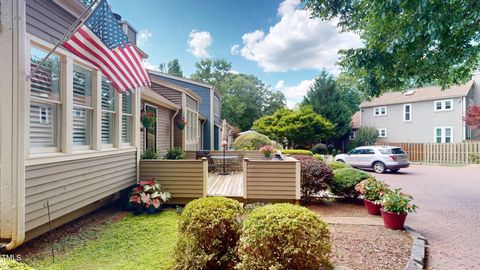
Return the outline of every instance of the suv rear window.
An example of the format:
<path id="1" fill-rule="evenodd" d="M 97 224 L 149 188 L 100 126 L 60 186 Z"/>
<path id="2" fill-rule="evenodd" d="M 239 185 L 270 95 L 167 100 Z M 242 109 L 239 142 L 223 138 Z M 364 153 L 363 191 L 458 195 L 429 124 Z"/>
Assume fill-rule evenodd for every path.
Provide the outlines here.
<path id="1" fill-rule="evenodd" d="M 379 149 L 379 151 L 383 154 L 396 154 L 401 155 L 406 153 L 402 150 L 404 149 L 398 148 L 392 148 L 390 149 Z"/>

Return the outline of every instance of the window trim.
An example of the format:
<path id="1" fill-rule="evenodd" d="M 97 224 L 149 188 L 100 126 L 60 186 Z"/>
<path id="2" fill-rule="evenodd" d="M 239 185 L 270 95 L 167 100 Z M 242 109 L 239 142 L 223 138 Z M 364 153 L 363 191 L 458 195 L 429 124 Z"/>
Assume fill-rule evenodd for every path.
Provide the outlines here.
<path id="1" fill-rule="evenodd" d="M 450 142 L 448 143 L 453 143 L 454 135 L 454 130 L 452 126 L 435 126 L 433 130 L 433 142 L 438 145 L 436 132 L 438 128 L 439 129 L 441 130 L 441 142 L 439 143 L 445 143 L 449 144 L 446 142 L 446 129 L 450 129 Z"/>
<path id="2" fill-rule="evenodd" d="M 386 138 L 387 136 L 387 128 L 377 128 L 378 138 Z M 384 131 L 385 135 L 383 136 L 381 135 L 381 131 Z"/>
<path id="3" fill-rule="evenodd" d="M 386 116 L 388 115 L 387 106 L 378 106 L 373 108 L 373 114 L 375 117 Z M 381 112 L 382 110 L 380 109 L 384 108 L 385 109 L 385 113 L 383 115 Z M 379 114 L 376 114 L 376 111 L 378 108 Z"/>
<path id="4" fill-rule="evenodd" d="M 434 112 L 437 112 L 452 111 L 454 107 L 453 103 L 454 105 L 453 99 L 443 99 L 439 100 L 435 100 L 433 104 L 434 108 Z M 448 101 L 450 102 L 451 106 L 451 108 L 450 109 L 446 109 L 445 106 Z M 437 109 L 437 103 L 441 102 L 441 109 Z"/>
<path id="5" fill-rule="evenodd" d="M 412 104 L 410 103 L 406 104 L 403 104 L 403 122 L 412 122 Z M 406 118 L 406 109 L 407 105 L 409 108 L 409 115 L 410 119 L 408 121 Z"/>
<path id="6" fill-rule="evenodd" d="M 190 144 L 199 142 L 198 141 L 198 112 L 188 108 L 186 108 L 185 111 L 185 117 L 187 124 L 185 128 L 186 132 L 185 133 L 185 137 L 186 142 Z M 188 115 L 190 112 L 193 116 L 193 121 L 189 121 L 188 119 Z M 193 130 L 189 132 L 190 127 Z M 193 122 L 193 124 L 191 123 L 189 122 Z"/>

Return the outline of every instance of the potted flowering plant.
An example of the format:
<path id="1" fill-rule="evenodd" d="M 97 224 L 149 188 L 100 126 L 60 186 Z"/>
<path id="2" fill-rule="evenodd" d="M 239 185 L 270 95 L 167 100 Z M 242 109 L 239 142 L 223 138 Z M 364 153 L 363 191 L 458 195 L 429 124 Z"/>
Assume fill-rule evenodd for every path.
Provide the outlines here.
<path id="1" fill-rule="evenodd" d="M 403 229 L 407 214 L 412 212 L 416 212 L 417 206 L 410 202 L 414 199 L 411 195 L 401 192 L 401 189 L 395 189 L 388 192 L 383 196 L 382 203 L 381 213 L 384 223 L 385 227 L 390 229 L 397 230 Z"/>
<path id="2" fill-rule="evenodd" d="M 171 198 L 171 194 L 163 189 L 157 179 L 153 179 L 151 180 L 140 180 L 137 184 L 133 189 L 129 200 L 132 205 L 132 210 L 135 215 L 141 214 L 144 210 L 147 213 L 152 214 L 158 212 L 160 208 L 160 206 Z"/>
<path id="3" fill-rule="evenodd" d="M 362 181 L 355 186 L 355 190 L 360 193 L 363 197 L 364 204 L 367 210 L 370 215 L 381 215 L 380 207 L 381 209 L 381 201 L 385 193 L 388 192 L 388 185 L 385 183 L 377 180 L 373 177 L 367 179 Z"/>
<path id="4" fill-rule="evenodd" d="M 266 145 L 262 146 L 259 150 L 260 154 L 265 155 L 263 156 L 267 159 L 269 159 L 274 150 L 274 147 L 271 145 Z"/>
<path id="5" fill-rule="evenodd" d="M 177 127 L 179 130 L 183 130 L 185 127 L 187 122 L 186 121 L 184 118 L 182 118 L 178 120 L 177 123 Z"/>
<path id="6" fill-rule="evenodd" d="M 142 113 L 141 120 L 143 127 L 148 128 L 152 127 L 155 124 L 156 120 L 155 114 L 151 112 L 144 112 L 146 113 Z"/>

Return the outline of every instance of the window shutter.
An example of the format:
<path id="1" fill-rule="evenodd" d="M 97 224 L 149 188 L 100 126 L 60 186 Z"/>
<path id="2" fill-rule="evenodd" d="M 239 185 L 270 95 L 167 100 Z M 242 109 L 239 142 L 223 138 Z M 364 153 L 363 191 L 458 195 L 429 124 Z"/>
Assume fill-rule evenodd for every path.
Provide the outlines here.
<path id="1" fill-rule="evenodd" d="M 55 147 L 57 144 L 56 120 L 57 116 L 57 105 L 53 104 L 45 104 L 41 103 L 31 102 L 30 109 L 30 145 L 34 147 Z"/>

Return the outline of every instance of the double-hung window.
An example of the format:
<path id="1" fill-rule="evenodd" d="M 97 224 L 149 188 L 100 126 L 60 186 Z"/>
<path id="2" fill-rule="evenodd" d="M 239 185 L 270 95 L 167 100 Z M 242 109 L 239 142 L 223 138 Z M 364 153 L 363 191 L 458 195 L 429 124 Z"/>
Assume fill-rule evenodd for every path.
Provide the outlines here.
<path id="1" fill-rule="evenodd" d="M 132 136 L 133 114 L 132 105 L 133 99 L 133 95 L 131 94 L 123 94 L 121 95 L 122 105 L 122 121 L 121 133 L 122 143 L 125 144 L 131 144 L 132 142 Z"/>
<path id="2" fill-rule="evenodd" d="M 92 134 L 93 104 L 92 100 L 93 78 L 93 72 L 79 65 L 74 64 L 73 69 L 73 113 L 72 117 L 73 123 L 73 143 L 74 147 L 82 149 L 89 149 L 91 145 Z"/>
<path id="3" fill-rule="evenodd" d="M 453 110 L 453 101 L 452 99 L 449 99 L 445 100 L 438 100 L 434 101 L 434 110 L 435 112 L 442 111 L 448 111 Z"/>
<path id="4" fill-rule="evenodd" d="M 186 136 L 187 140 L 191 142 L 196 141 L 198 134 L 197 129 L 198 131 L 198 116 L 196 112 L 187 109 L 186 112 L 187 112 L 186 119 L 186 130 L 187 134 Z"/>
<path id="5" fill-rule="evenodd" d="M 101 139 L 102 145 L 108 147 L 112 147 L 114 143 L 115 125 L 115 113 L 116 107 L 115 90 L 110 81 L 106 77 L 102 76 L 101 95 L 101 110 L 102 108 L 101 117 Z"/>
<path id="6" fill-rule="evenodd" d="M 383 107 L 374 107 L 374 116 L 383 116 L 387 115 L 387 107 L 385 106 L 381 106 Z"/>
<path id="7" fill-rule="evenodd" d="M 403 121 L 406 122 L 411 122 L 412 120 L 412 105 L 410 104 L 404 104 L 403 107 Z"/>
<path id="8" fill-rule="evenodd" d="M 30 148 L 31 153 L 54 152 L 60 151 L 60 125 L 62 101 L 61 96 L 61 58 L 53 53 L 47 60 L 30 79 L 30 110 L 29 114 L 30 122 L 29 128 Z M 30 52 L 30 62 L 31 68 L 35 68 L 38 64 L 47 54 L 44 50 L 32 46 Z"/>
<path id="9" fill-rule="evenodd" d="M 452 143 L 453 139 L 453 128 L 451 127 L 435 127 L 434 133 L 435 137 L 435 143 Z"/>
<path id="10" fill-rule="evenodd" d="M 385 128 L 379 128 L 377 129 L 378 135 L 379 138 L 383 138 L 387 137 L 387 129 Z"/>

